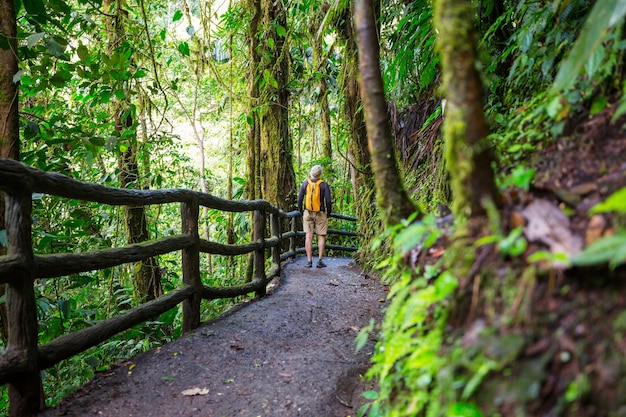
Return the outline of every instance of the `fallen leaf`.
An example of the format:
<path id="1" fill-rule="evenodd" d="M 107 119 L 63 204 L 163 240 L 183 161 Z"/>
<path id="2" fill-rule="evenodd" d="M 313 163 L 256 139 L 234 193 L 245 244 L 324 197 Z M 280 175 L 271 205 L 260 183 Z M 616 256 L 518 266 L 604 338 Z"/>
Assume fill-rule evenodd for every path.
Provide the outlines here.
<path id="1" fill-rule="evenodd" d="M 607 223 L 604 217 L 600 214 L 595 214 L 589 220 L 585 234 L 585 245 L 587 246 L 593 243 L 601 238 L 605 230 Z"/>
<path id="2" fill-rule="evenodd" d="M 429 250 L 429 254 L 433 257 L 439 257 L 443 255 L 445 251 L 445 248 L 441 247 L 442 248 L 432 248 Z"/>
<path id="3" fill-rule="evenodd" d="M 182 395 L 186 396 L 205 395 L 209 393 L 209 389 L 207 388 L 199 388 L 195 387 L 197 388 L 188 389 L 181 392 Z"/>
<path id="4" fill-rule="evenodd" d="M 571 231 L 569 219 L 561 209 L 547 200 L 538 199 L 531 203 L 524 209 L 523 213 L 528 222 L 524 230 L 525 237 L 531 242 L 539 242 L 544 244 L 549 247 L 550 251 L 555 254 L 560 253 L 565 253 L 570 257 L 578 253 L 582 249 L 583 243 L 582 239 Z M 553 267 L 561 267 L 566 266 L 555 260 Z"/>

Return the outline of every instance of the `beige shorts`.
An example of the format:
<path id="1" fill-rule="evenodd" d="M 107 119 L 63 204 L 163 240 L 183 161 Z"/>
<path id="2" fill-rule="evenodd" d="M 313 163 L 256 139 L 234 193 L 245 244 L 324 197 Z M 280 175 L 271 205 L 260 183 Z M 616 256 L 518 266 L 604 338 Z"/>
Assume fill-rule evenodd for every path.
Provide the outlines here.
<path id="1" fill-rule="evenodd" d="M 326 236 L 328 229 L 328 215 L 324 212 L 311 212 L 305 209 L 303 217 L 303 228 L 306 234 L 315 232 L 318 236 Z"/>

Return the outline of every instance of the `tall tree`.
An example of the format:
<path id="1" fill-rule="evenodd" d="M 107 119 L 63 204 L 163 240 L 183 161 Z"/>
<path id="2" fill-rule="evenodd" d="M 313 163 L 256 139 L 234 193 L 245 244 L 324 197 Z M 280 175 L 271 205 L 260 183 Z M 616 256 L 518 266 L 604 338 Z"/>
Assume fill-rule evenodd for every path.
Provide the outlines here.
<path id="1" fill-rule="evenodd" d="M 15 352 L 26 361 L 28 368 L 19 380 L 9 384 L 8 388 L 10 404 L 9 416 L 33 416 L 43 404 L 43 391 L 37 364 L 38 325 L 37 321 L 35 297 L 33 291 L 33 274 L 28 266 L 17 273 L 13 284 L 2 285 L 2 292 L 6 294 L 6 307 L 8 311 L 2 313 L 3 331 L 12 330 L 7 333 L 6 352 Z M 0 157 L 20 160 L 18 101 L 18 89 L 14 77 L 18 73 L 17 30 L 15 4 L 14 0 L 0 0 Z M 25 263 L 33 262 L 30 235 L 30 225 L 28 230 L 16 229 L 15 224 L 7 224 L 6 219 L 16 215 L 10 212 L 22 209 L 17 215 L 30 215 L 30 204 L 31 196 L 29 190 L 13 190 L 23 195 L 15 195 L 8 201 L 10 205 L 5 207 L 3 193 L 0 193 L 2 200 L 0 207 L 0 230 L 6 230 L 9 249 L 17 248 Z M 24 236 L 28 236 L 28 241 L 24 241 Z M 30 256 L 25 252 L 30 250 Z M 29 212 L 25 213 L 26 206 Z"/>
<path id="2" fill-rule="evenodd" d="M 477 60 L 476 50 L 477 40 L 473 20 L 467 17 L 475 15 L 472 3 L 468 0 L 436 0 L 435 26 L 439 33 L 438 43 L 442 61 L 443 81 L 443 88 L 447 101 L 444 125 L 444 134 L 446 149 L 446 162 L 450 173 L 453 196 L 452 210 L 457 217 L 472 217 L 486 214 L 487 203 L 497 204 L 497 190 L 495 184 L 490 148 L 486 142 L 488 128 L 482 109 L 482 84 L 475 64 Z"/>
<path id="3" fill-rule="evenodd" d="M 372 0 L 356 0 L 355 5 L 355 15 L 359 60 L 359 69 L 361 77 L 361 95 L 364 107 L 369 149 L 372 159 L 372 166 L 377 192 L 377 203 L 388 225 L 398 224 L 402 219 L 407 218 L 417 210 L 407 193 L 399 173 L 394 151 L 395 147 L 392 134 L 379 61 L 379 52 L 378 33 Z"/>
<path id="4" fill-rule="evenodd" d="M 371 166 L 371 157 L 368 147 L 367 134 L 358 79 L 358 51 L 354 26 L 353 11 L 354 3 L 350 2 L 344 9 L 339 11 L 338 15 L 335 19 L 338 36 L 344 41 L 343 54 L 343 63 L 339 80 L 343 100 L 341 105 L 343 117 L 349 128 L 348 156 L 350 164 L 350 173 L 356 206 L 356 215 L 361 219 L 372 219 L 374 210 L 373 203 L 375 192 L 375 186 Z"/>
<path id="5" fill-rule="evenodd" d="M 262 77 L 260 88 L 259 119 L 260 151 L 258 155 L 261 181 L 262 197 L 283 210 L 290 210 L 295 207 L 296 199 L 296 192 L 295 173 L 293 167 L 293 144 L 289 134 L 288 106 L 289 98 L 289 92 L 287 86 L 289 73 L 288 50 L 286 43 L 287 28 L 285 8 L 282 0 L 261 0 L 262 15 L 260 29 L 264 35 L 263 42 L 259 45 L 261 52 L 260 66 L 257 75 Z"/>
<path id="6" fill-rule="evenodd" d="M 19 160 L 19 128 L 18 105 L 18 92 L 17 85 L 13 80 L 14 75 L 18 72 L 18 67 L 16 33 L 17 29 L 13 2 L 3 0 L 0 4 L 0 157 Z M 2 340 L 6 343 L 8 337 L 6 304 L 2 303 L 0 307 L 0 324 L 2 328 Z M 5 219 L 5 208 L 4 193 L 0 192 L 0 230 L 6 230 Z M 6 247 L 0 244 L 0 255 L 6 255 Z M 4 284 L 0 284 L 0 296 L 4 295 L 6 288 Z"/>
<path id="7" fill-rule="evenodd" d="M 118 160 L 120 188 L 141 187 L 139 171 L 137 132 L 135 120 L 136 116 L 136 107 L 130 103 L 129 79 L 125 82 L 114 87 L 114 91 L 119 91 L 120 99 L 114 103 L 113 110 L 115 122 L 115 131 L 119 141 L 120 154 Z M 103 7 L 106 17 L 107 33 L 109 37 L 109 53 L 112 61 L 119 60 L 122 66 L 133 64 L 131 58 L 133 50 L 125 40 L 125 18 L 127 14 L 123 0 L 104 0 Z M 135 287 L 139 297 L 143 301 L 155 299 L 162 294 L 160 271 L 155 258 L 149 258 L 142 261 L 138 267 L 134 268 L 135 280 Z M 124 206 L 124 212 L 128 242 L 132 244 L 149 240 L 149 234 L 145 206 Z"/>
<path id="8" fill-rule="evenodd" d="M 329 91 L 327 87 L 328 69 L 327 63 L 328 59 L 324 51 L 324 39 L 323 34 L 320 30 L 325 14 L 329 8 L 329 4 L 324 2 L 320 6 L 316 6 L 313 12 L 314 16 L 309 25 L 308 32 L 312 53 L 313 72 L 315 79 L 316 86 L 315 91 L 319 108 L 320 119 L 319 124 L 321 132 L 321 156 L 323 160 L 322 164 L 325 169 L 326 177 L 329 178 L 332 173 L 332 153 L 331 130 L 331 117 L 328 96 Z"/>
<path id="9" fill-rule="evenodd" d="M 258 109 L 259 101 L 259 86 L 260 82 L 259 75 L 260 62 L 259 43 L 259 37 L 258 33 L 261 17 L 261 0 L 248 0 L 247 5 L 252 16 L 249 25 L 248 33 L 249 49 L 249 71 L 248 75 L 249 91 L 248 122 L 249 128 L 247 134 L 247 159 L 248 179 L 246 187 L 247 199 L 258 199 L 262 198 L 261 189 L 260 166 L 260 138 L 259 113 Z"/>

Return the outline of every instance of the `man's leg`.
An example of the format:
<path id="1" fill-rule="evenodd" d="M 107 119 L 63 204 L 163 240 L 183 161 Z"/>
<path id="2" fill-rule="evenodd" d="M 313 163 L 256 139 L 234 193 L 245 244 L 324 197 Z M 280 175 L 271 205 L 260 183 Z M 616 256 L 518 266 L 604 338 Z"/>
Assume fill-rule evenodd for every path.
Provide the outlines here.
<path id="1" fill-rule="evenodd" d="M 322 260 L 324 255 L 326 236 L 328 228 L 328 218 L 326 213 L 321 212 L 323 213 L 319 213 L 319 217 L 316 225 L 316 229 L 318 245 L 318 249 L 319 257 L 317 267 L 321 268 L 326 266 Z"/>
<path id="2" fill-rule="evenodd" d="M 312 262 L 312 251 L 313 243 L 312 245 L 313 237 L 313 233 L 311 233 L 307 232 L 305 236 L 305 249 L 307 258 L 309 262 Z"/>
<path id="3" fill-rule="evenodd" d="M 307 210 L 305 210 L 303 216 L 303 227 L 305 234 L 305 250 L 307 258 L 307 263 L 306 267 L 309 268 L 312 266 L 312 255 L 313 242 L 314 222 L 314 218 L 311 217 L 311 213 Z"/>
<path id="4" fill-rule="evenodd" d="M 323 259 L 324 253 L 326 236 L 324 235 L 318 235 L 318 252 L 319 260 Z"/>

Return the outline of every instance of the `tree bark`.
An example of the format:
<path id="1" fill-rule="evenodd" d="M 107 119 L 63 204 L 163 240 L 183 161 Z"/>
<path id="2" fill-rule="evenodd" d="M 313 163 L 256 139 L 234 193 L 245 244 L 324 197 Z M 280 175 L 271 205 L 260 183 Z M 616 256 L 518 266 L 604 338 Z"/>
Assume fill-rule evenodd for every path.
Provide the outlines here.
<path id="1" fill-rule="evenodd" d="M 33 268 L 21 269 L 12 285 L 0 285 L 0 295 L 6 295 L 6 302 L 2 304 L 0 311 L 3 338 L 6 343 L 6 351 L 19 352 L 20 356 L 27 359 L 27 371 L 22 374 L 19 379 L 8 384 L 9 408 L 9 416 L 34 416 L 44 404 L 43 389 L 37 363 L 38 327 L 36 312 L 36 305 L 33 288 Z M 17 23 L 13 0 L 0 0 L 0 42 L 8 47 L 0 47 L 0 157 L 19 160 L 19 134 L 18 89 L 13 77 L 18 71 L 17 42 Z M 24 218 L 30 218 L 32 210 L 31 190 L 15 190 L 15 194 L 5 199 L 4 193 L 0 192 L 0 230 L 6 230 L 8 251 L 4 246 L 0 250 L 0 254 L 18 255 L 24 258 L 30 267 L 33 263 L 31 222 L 19 222 Z"/>
<path id="2" fill-rule="evenodd" d="M 372 218 L 374 213 L 374 206 L 375 186 L 371 166 L 371 157 L 368 147 L 367 135 L 358 80 L 358 58 L 356 36 L 353 25 L 353 2 L 346 8 L 343 14 L 337 19 L 336 24 L 338 35 L 344 42 L 344 63 L 339 81 L 344 95 L 344 100 L 342 108 L 343 117 L 350 127 L 348 149 L 348 157 L 350 164 L 350 171 L 357 217 L 362 220 Z"/>
<path id="3" fill-rule="evenodd" d="M 130 104 L 125 99 L 115 104 L 113 109 L 115 121 L 115 129 L 119 138 L 126 137 L 124 144 L 127 148 L 119 154 L 118 160 L 120 184 L 120 188 L 140 188 L 137 149 L 137 138 Z M 144 260 L 134 269 L 135 287 L 141 302 L 152 300 L 162 294 L 160 271 L 155 258 L 149 258 Z M 149 236 L 145 206 L 137 205 L 135 206 L 124 206 L 124 214 L 127 232 L 127 242 L 133 244 L 149 240 Z M 109 50 L 113 52 L 124 37 L 123 5 L 120 1 L 114 3 L 110 0 L 105 0 L 102 5 L 107 16 L 106 23 L 109 36 Z M 134 130 L 129 136 L 122 133 L 130 128 Z M 128 86 L 124 86 L 125 90 L 128 91 Z"/>
<path id="4" fill-rule="evenodd" d="M 331 118 L 328 97 L 328 92 L 326 84 L 328 69 L 323 48 L 323 37 L 318 36 L 318 31 L 328 7 L 326 3 L 323 3 L 321 9 L 316 12 L 312 23 L 309 27 L 309 41 L 312 51 L 312 58 L 314 69 L 314 76 L 316 77 L 318 90 L 317 97 L 320 115 L 321 145 L 321 149 L 322 165 L 327 178 L 331 178 L 333 171 L 331 132 Z"/>
<path id="5" fill-rule="evenodd" d="M 457 218 L 464 217 L 468 218 L 485 215 L 487 204 L 498 204 L 497 192 L 492 165 L 493 159 L 487 142 L 488 128 L 482 109 L 482 85 L 479 74 L 475 66 L 477 59 L 476 51 L 477 39 L 472 18 L 474 10 L 470 0 L 437 0 L 435 4 L 435 26 L 439 33 L 438 43 L 441 56 L 443 85 L 443 90 L 447 100 L 443 132 L 446 146 L 446 162 L 450 174 L 453 197 L 452 210 Z"/>
<path id="6" fill-rule="evenodd" d="M 395 225 L 418 210 L 409 198 L 400 176 L 394 152 L 394 144 L 379 62 L 379 46 L 373 5 L 371 0 L 356 0 L 355 5 L 355 16 L 359 57 L 359 69 L 361 76 L 361 93 L 365 115 L 369 150 L 372 157 L 372 165 L 377 193 L 377 201 L 379 209 L 383 214 L 387 225 Z"/>
<path id="7" fill-rule="evenodd" d="M 261 16 L 261 0 L 248 0 L 247 4 L 252 16 L 249 26 L 248 34 L 249 50 L 249 71 L 248 75 L 249 91 L 248 122 L 249 128 L 247 134 L 247 160 L 248 180 L 246 186 L 246 197 L 251 200 L 257 199 L 261 199 L 260 176 L 260 139 L 259 120 L 257 108 L 259 104 L 259 83 L 257 77 L 259 73 L 260 63 L 258 33 L 258 29 Z"/>
<path id="8" fill-rule="evenodd" d="M 9 48 L 0 48 L 0 157 L 19 160 L 19 126 L 18 103 L 18 93 L 17 84 L 13 82 L 13 76 L 18 72 L 17 47 L 16 37 L 17 29 L 13 0 L 0 0 L 0 43 L 7 43 Z M 6 303 L 1 303 L 0 309 L 1 340 L 6 344 L 8 336 Z M 4 193 L 0 191 L 0 230 L 6 230 L 5 219 L 5 206 Z M 0 283 L 0 297 L 5 294 L 6 286 Z M 0 256 L 6 254 L 6 247 L 0 245 Z"/>
<path id="9" fill-rule="evenodd" d="M 280 35 L 276 29 L 277 25 L 287 28 L 286 15 L 282 0 L 262 0 L 263 15 L 261 25 L 264 30 L 264 37 L 274 39 L 274 47 L 271 47 L 269 41 L 262 43 L 262 58 L 259 74 L 269 72 L 275 81 L 276 85 L 266 79 L 261 88 L 260 95 L 262 101 L 260 105 L 260 167 L 262 182 L 262 198 L 286 211 L 293 209 L 296 204 L 296 192 L 295 173 L 293 167 L 293 146 L 289 133 L 288 107 L 289 97 L 287 86 L 289 73 L 288 62 L 288 53 L 285 37 Z"/>

